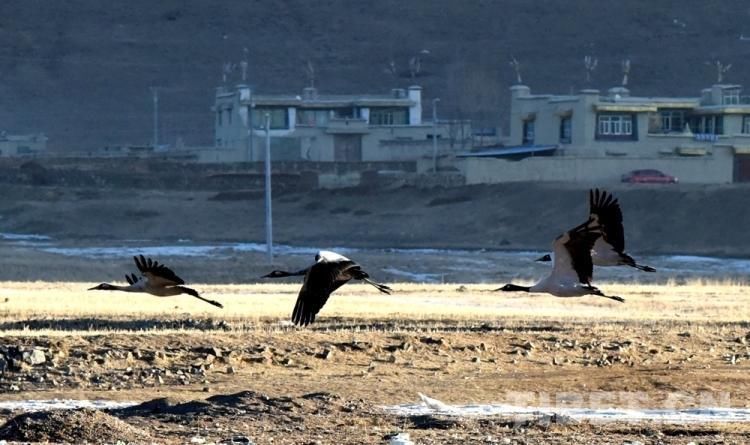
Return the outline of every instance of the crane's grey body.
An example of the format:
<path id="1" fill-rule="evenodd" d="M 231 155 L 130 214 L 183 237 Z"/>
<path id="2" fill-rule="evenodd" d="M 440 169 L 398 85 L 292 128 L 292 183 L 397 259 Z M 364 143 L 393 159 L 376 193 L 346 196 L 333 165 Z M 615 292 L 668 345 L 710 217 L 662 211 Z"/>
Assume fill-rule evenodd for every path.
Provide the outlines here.
<path id="1" fill-rule="evenodd" d="M 168 297 L 183 294 L 187 294 L 220 308 L 224 307 L 219 302 L 202 297 L 196 290 L 183 286 L 184 281 L 169 268 L 149 258 L 147 258 L 142 255 L 134 257 L 135 264 L 141 273 L 141 277 L 134 274 L 126 275 L 127 286 L 114 285 L 109 283 L 103 283 L 88 290 L 113 290 L 126 292 L 145 293 L 159 297 Z"/>
<path id="2" fill-rule="evenodd" d="M 332 293 L 352 279 L 361 280 L 375 287 L 381 292 L 390 294 L 391 290 L 388 286 L 370 280 L 369 276 L 357 263 L 342 255 L 329 251 L 319 251 L 315 258 L 315 263 L 307 268 L 294 272 L 275 270 L 262 278 L 278 278 L 294 276 L 301 276 L 305 277 L 292 313 L 292 322 L 298 325 L 305 326 L 314 322 L 316 316 L 325 304 Z"/>
<path id="3" fill-rule="evenodd" d="M 606 295 L 590 284 L 593 277 L 593 267 L 592 250 L 597 240 L 602 237 L 601 217 L 594 213 L 587 221 L 557 237 L 552 244 L 552 248 L 554 256 L 553 268 L 549 275 L 531 286 L 521 286 L 513 284 L 508 284 L 498 290 L 509 292 L 516 291 L 547 293 L 559 297 L 578 297 L 586 295 L 595 295 L 623 302 L 622 297 Z"/>
<path id="4" fill-rule="evenodd" d="M 589 217 L 597 220 L 601 227 L 602 236 L 596 240 L 591 250 L 593 265 L 604 267 L 625 266 L 632 267 L 642 271 L 655 272 L 654 267 L 638 264 L 625 250 L 624 231 L 622 213 L 617 199 L 607 192 L 596 189 L 590 191 L 589 203 L 590 207 Z M 548 253 L 536 260 L 543 262 L 552 261 L 552 257 Z"/>

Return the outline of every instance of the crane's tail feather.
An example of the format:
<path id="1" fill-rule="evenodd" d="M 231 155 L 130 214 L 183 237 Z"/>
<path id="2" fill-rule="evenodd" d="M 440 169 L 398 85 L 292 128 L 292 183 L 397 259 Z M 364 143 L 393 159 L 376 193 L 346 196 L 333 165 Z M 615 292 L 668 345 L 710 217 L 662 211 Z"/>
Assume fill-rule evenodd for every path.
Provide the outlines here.
<path id="1" fill-rule="evenodd" d="M 608 295 L 604 294 L 601 290 L 596 287 L 592 286 L 587 286 L 589 287 L 586 287 L 591 293 L 593 295 L 599 296 L 617 301 L 623 303 L 625 302 L 625 299 L 621 297 L 612 295 Z"/>
<path id="2" fill-rule="evenodd" d="M 178 287 L 185 293 L 190 295 L 203 301 L 219 308 L 223 308 L 223 305 L 217 301 L 205 298 L 199 295 L 199 293 L 193 289 L 182 286 Z"/>
<path id="3" fill-rule="evenodd" d="M 624 253 L 620 253 L 620 261 L 621 263 L 645 272 L 657 272 L 654 268 L 649 266 L 637 264 L 634 258 L 629 255 Z"/>
<path id="4" fill-rule="evenodd" d="M 370 284 L 375 287 L 381 292 L 389 295 L 392 293 L 392 289 L 389 287 L 383 284 L 373 281 L 366 277 L 363 277 L 362 280 L 369 284 Z"/>
<path id="5" fill-rule="evenodd" d="M 645 265 L 635 264 L 631 267 L 634 267 L 639 270 L 646 272 L 656 272 L 656 269 L 652 267 Z"/>

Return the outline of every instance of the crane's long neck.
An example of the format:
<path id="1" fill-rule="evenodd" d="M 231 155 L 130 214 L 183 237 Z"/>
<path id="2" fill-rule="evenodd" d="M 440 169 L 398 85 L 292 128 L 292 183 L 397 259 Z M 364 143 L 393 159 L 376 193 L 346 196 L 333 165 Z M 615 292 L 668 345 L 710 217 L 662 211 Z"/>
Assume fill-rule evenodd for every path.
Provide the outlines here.
<path id="1" fill-rule="evenodd" d="M 508 284 L 502 288 L 503 291 L 510 292 L 514 291 L 525 292 L 530 292 L 532 287 L 528 286 L 523 286 L 512 284 Z"/>
<path id="2" fill-rule="evenodd" d="M 267 276 L 269 278 L 280 278 L 294 276 L 303 276 L 307 273 L 307 269 L 305 269 L 298 271 L 294 272 L 284 271 L 275 271 Z"/>
<path id="3" fill-rule="evenodd" d="M 136 288 L 132 285 L 123 286 L 119 285 L 115 285 L 108 283 L 104 283 L 96 287 L 89 290 L 107 290 L 114 291 L 135 292 L 139 292 L 140 290 Z"/>

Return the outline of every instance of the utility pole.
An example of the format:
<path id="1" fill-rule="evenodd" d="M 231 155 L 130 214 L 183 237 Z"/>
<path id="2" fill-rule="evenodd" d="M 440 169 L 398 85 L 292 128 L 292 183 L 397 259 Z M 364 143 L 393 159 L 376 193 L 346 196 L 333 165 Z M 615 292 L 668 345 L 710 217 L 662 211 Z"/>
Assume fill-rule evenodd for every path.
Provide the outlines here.
<path id="1" fill-rule="evenodd" d="M 252 104 L 248 107 L 248 125 L 247 136 L 248 134 L 247 147 L 246 159 L 249 163 L 253 161 L 254 149 L 254 132 L 253 111 L 255 107 L 254 103 L 250 103 Z"/>
<path id="2" fill-rule="evenodd" d="M 158 87 L 152 86 L 150 89 L 152 93 L 154 110 L 153 135 L 153 148 L 156 152 L 158 145 L 158 104 L 159 100 L 158 95 Z"/>
<path id="3" fill-rule="evenodd" d="M 266 144 L 265 151 L 265 206 L 266 228 L 266 235 L 267 251 L 269 264 L 273 264 L 272 226 L 271 186 L 271 152 L 270 121 L 271 121 L 269 113 L 265 113 Z"/>
<path id="4" fill-rule="evenodd" d="M 437 161 L 438 146 L 437 139 L 438 136 L 437 131 L 437 104 L 440 100 L 440 98 L 434 98 L 432 101 L 433 126 L 433 172 L 437 175 L 437 166 L 438 168 Z"/>

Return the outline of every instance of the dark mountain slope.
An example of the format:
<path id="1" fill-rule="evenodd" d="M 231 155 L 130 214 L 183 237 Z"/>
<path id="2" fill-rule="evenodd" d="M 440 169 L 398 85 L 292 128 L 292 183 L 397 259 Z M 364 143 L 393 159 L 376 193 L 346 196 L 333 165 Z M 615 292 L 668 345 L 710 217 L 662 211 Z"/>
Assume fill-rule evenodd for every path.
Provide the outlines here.
<path id="1" fill-rule="evenodd" d="M 343 92 L 365 91 L 376 92 L 410 84 L 408 60 L 423 49 L 422 72 L 415 82 L 424 85 L 427 97 L 441 96 L 440 115 L 473 118 L 481 125 L 505 125 L 508 100 L 507 89 L 515 79 L 507 61 L 513 55 L 522 62 L 524 81 L 536 91 L 565 92 L 583 87 L 583 55 L 594 54 L 600 61 L 591 86 L 605 89 L 619 82 L 619 61 L 626 56 L 632 59 L 631 89 L 638 94 L 694 94 L 715 80 L 714 71 L 704 63 L 717 58 L 734 64 L 726 80 L 743 84 L 750 76 L 750 41 L 739 40 L 741 33 L 750 36 L 750 4 L 743 1 L 586 1 L 564 2 L 550 0 L 524 1 L 381 0 L 377 2 L 288 0 L 164 1 L 101 2 L 94 0 L 50 1 L 32 0 L 0 3 L 0 127 L 10 132 L 45 131 L 54 149 L 85 149 L 110 144 L 147 142 L 151 139 L 152 109 L 150 85 L 160 85 L 161 140 L 172 144 L 179 135 L 189 144 L 207 144 L 212 141 L 212 95 L 221 78 L 221 64 L 227 60 L 238 62 L 248 47 L 250 83 L 263 92 L 299 91 L 306 83 L 303 65 L 308 58 L 315 64 L 320 90 Z M 392 58 L 397 63 L 397 78 L 384 70 Z M 240 77 L 235 71 L 232 84 Z"/>

